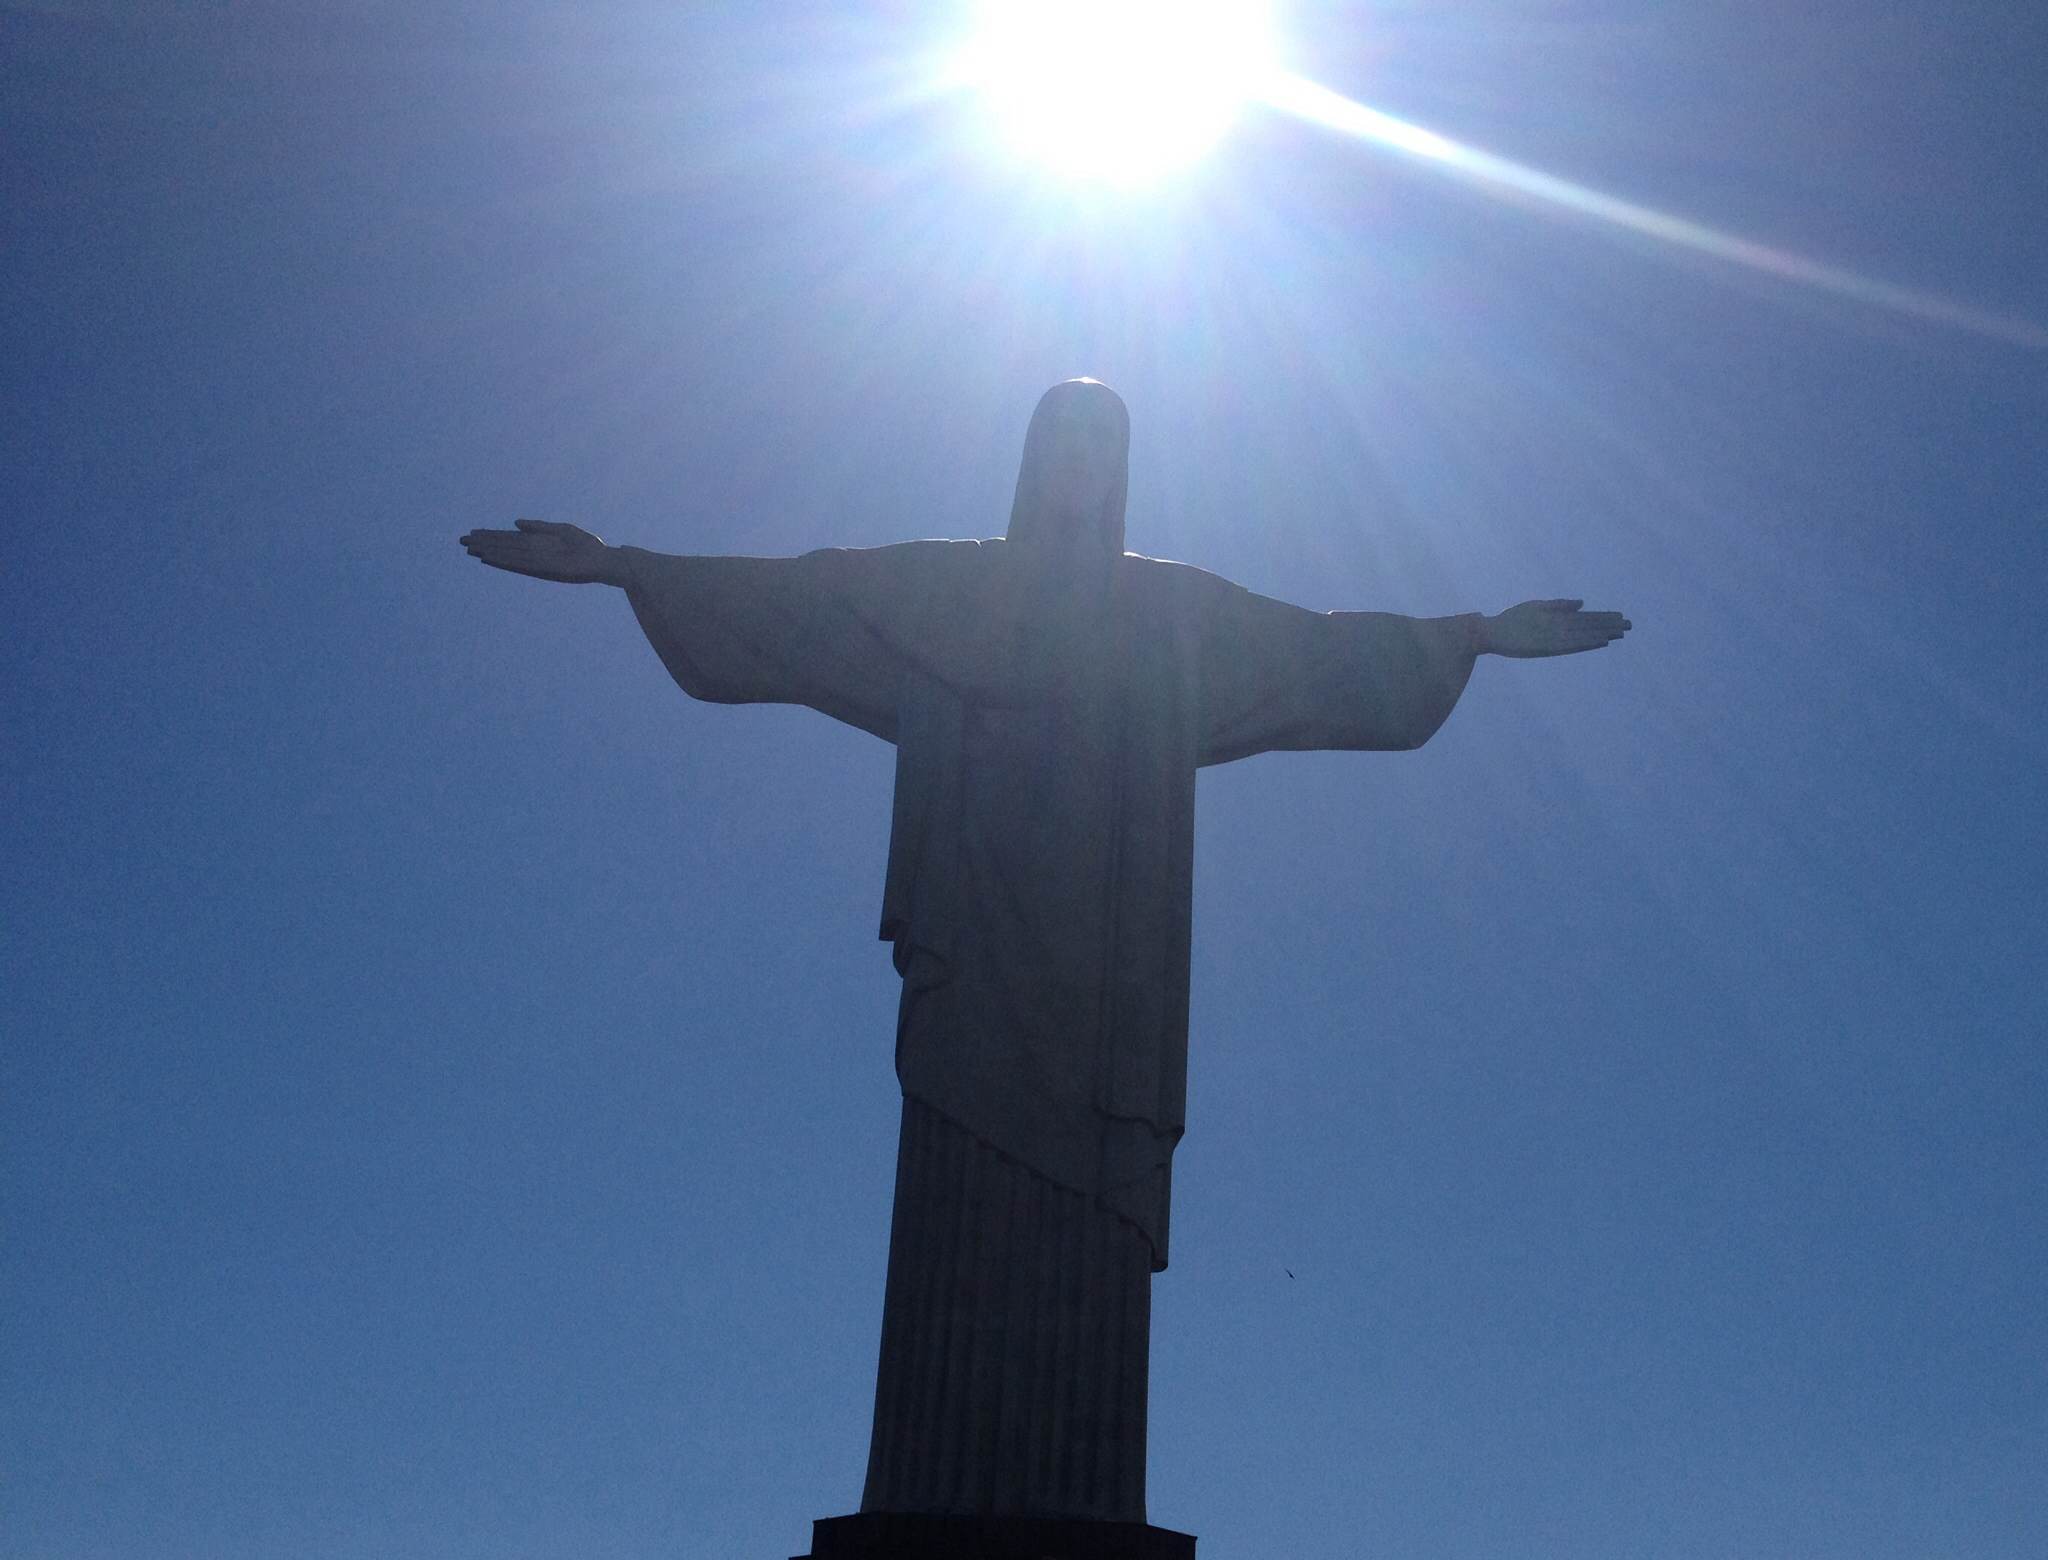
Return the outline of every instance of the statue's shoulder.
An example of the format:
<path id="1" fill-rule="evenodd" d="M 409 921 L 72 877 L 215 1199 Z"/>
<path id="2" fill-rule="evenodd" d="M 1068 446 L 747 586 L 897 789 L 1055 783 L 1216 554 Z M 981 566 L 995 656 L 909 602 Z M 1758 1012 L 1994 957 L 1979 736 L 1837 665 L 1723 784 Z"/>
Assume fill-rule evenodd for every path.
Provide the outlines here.
<path id="1" fill-rule="evenodd" d="M 925 590 L 944 588 L 949 581 L 965 580 L 986 566 L 984 548 L 993 545 L 973 540 L 923 539 L 866 547 L 826 547 L 802 554 L 799 562 L 830 582 L 886 588 Z"/>
<path id="2" fill-rule="evenodd" d="M 964 561 L 978 555 L 981 549 L 1002 544 L 970 539 L 918 539 L 867 547 L 824 547 L 802 554 L 804 558 L 822 560 L 854 567 L 873 566 L 914 566 L 952 560 L 968 566 Z"/>
<path id="3" fill-rule="evenodd" d="M 1201 609 L 1218 602 L 1242 589 L 1220 576 L 1190 564 L 1126 552 L 1120 561 L 1120 586 L 1125 593 L 1136 600 L 1168 608 Z"/>

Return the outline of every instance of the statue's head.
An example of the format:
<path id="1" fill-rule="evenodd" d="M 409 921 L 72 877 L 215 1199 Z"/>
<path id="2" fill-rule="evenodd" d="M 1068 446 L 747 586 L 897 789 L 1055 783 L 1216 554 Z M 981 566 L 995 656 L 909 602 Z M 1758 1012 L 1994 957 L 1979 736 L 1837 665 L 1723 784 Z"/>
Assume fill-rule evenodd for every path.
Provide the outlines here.
<path id="1" fill-rule="evenodd" d="M 1040 399 L 1028 429 L 1008 534 L 1010 542 L 1074 552 L 1119 556 L 1124 551 L 1124 518 L 1128 472 L 1129 418 L 1123 402 L 1109 387 L 1091 378 L 1074 378 L 1054 386 Z"/>

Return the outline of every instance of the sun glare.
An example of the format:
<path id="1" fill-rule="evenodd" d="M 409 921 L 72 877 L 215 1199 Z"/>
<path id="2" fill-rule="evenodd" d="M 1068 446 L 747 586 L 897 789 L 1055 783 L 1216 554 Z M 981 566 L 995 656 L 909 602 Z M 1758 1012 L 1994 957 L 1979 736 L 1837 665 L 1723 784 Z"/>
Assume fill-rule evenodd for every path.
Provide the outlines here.
<path id="1" fill-rule="evenodd" d="M 1072 178 L 1130 185 L 1187 166 L 1213 146 L 1273 68 L 1265 5 L 1237 0 L 1012 0 L 983 5 L 978 33 L 957 61 L 960 82 L 983 93 L 1012 148 L 1022 156 Z"/>
<path id="2" fill-rule="evenodd" d="M 1302 78 L 1274 72 L 1265 83 L 1264 98 L 1270 106 L 1316 124 L 1416 157 L 1480 188 L 1502 192 L 1848 298 L 2029 347 L 2048 347 L 2048 330 L 2028 320 L 1991 313 L 1937 294 L 1889 283 L 1590 188 L 1431 132 Z"/>

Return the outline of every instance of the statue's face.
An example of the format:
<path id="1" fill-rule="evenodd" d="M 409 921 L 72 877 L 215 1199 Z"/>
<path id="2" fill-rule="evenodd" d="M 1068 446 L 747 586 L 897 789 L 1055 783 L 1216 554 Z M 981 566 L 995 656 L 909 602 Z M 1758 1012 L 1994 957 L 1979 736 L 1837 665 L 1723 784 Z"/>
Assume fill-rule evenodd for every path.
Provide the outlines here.
<path id="1" fill-rule="evenodd" d="M 1089 393 L 1092 387 L 1078 386 L 1049 408 L 1046 448 L 1047 500 L 1054 511 L 1071 518 L 1092 517 L 1100 513 L 1114 486 L 1122 478 L 1126 455 L 1121 406 L 1106 392 Z"/>
<path id="2" fill-rule="evenodd" d="M 1040 400 L 1028 428 L 1008 539 L 1057 553 L 1081 557 L 1122 554 L 1129 423 L 1121 398 L 1098 381 L 1079 379 L 1053 386 Z"/>

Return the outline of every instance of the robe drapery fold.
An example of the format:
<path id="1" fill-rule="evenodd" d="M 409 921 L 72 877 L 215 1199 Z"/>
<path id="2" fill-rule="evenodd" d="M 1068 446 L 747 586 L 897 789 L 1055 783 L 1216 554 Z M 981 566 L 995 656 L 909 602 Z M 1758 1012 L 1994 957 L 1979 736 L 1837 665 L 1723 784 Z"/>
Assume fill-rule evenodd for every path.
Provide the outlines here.
<path id="1" fill-rule="evenodd" d="M 1087 1197 L 1016 1164 L 914 1097 L 904 1098 L 873 1431 L 861 1509 L 970 1515 L 1003 1512 L 1130 1522 L 1145 1520 L 1144 1477 L 1148 1404 L 1150 1247 L 1136 1228 Z"/>
<path id="2" fill-rule="evenodd" d="M 700 700 L 801 703 L 897 744 L 896 794 L 881 926 L 904 980 L 895 1058 L 902 1089 L 1001 1154 L 1118 1214 L 1144 1235 L 1155 1270 L 1167 1265 L 1171 1154 L 1184 1128 L 1195 771 L 1274 749 L 1408 749 L 1427 741 L 1461 695 L 1473 663 L 1474 619 L 1314 612 L 1262 597 L 1197 568 L 1126 554 L 1085 577 L 1051 577 L 1033 549 L 1000 542 L 925 541 L 780 559 L 675 557 L 631 549 L 629 595 L 639 623 L 678 685 Z"/>

